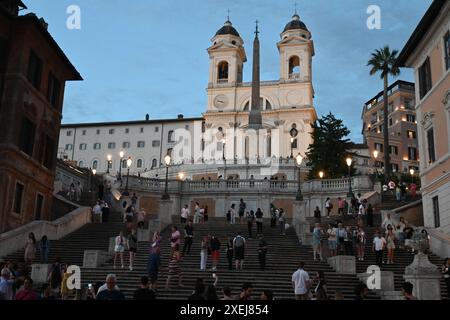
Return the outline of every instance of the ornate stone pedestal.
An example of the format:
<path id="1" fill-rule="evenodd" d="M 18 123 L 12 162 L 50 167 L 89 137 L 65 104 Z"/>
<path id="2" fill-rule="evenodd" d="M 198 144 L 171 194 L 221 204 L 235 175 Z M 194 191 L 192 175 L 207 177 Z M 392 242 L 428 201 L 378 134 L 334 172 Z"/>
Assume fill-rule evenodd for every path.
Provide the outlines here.
<path id="1" fill-rule="evenodd" d="M 108 252 L 101 250 L 85 250 L 84 252 L 83 263 L 83 267 L 86 268 L 97 268 L 101 266 L 108 258 Z"/>
<path id="2" fill-rule="evenodd" d="M 345 274 L 356 274 L 356 261 L 354 256 L 348 256 L 340 255 L 342 256 L 338 256 L 330 257 L 327 259 L 328 263 L 333 269 L 335 271 L 338 273 Z"/>
<path id="3" fill-rule="evenodd" d="M 311 245 L 312 241 L 312 235 L 310 229 L 310 225 L 306 221 L 306 201 L 295 201 L 293 204 L 293 223 L 292 221 L 293 226 L 296 231 L 299 241 L 304 245 Z"/>
<path id="4" fill-rule="evenodd" d="M 51 264 L 32 264 L 31 278 L 32 278 L 35 283 L 47 283 L 48 281 L 48 276 L 51 268 Z"/>
<path id="5" fill-rule="evenodd" d="M 172 214 L 174 213 L 173 208 L 173 200 L 166 200 L 160 199 L 159 202 L 159 209 L 158 218 L 163 226 L 164 225 L 172 224 Z"/>
<path id="6" fill-rule="evenodd" d="M 441 300 L 440 281 L 442 277 L 441 273 L 438 271 L 438 267 L 430 262 L 427 255 L 420 252 L 414 257 L 413 263 L 407 267 L 405 269 L 404 279 L 413 284 L 413 295 L 420 300 Z"/>

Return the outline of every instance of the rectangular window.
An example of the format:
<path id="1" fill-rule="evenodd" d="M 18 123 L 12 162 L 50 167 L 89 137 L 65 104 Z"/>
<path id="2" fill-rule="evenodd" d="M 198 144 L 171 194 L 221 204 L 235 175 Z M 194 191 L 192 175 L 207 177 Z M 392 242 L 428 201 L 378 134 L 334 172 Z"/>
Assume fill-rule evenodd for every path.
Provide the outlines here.
<path id="1" fill-rule="evenodd" d="M 415 147 L 408 147 L 408 159 L 411 160 L 416 161 L 417 159 L 417 151 Z"/>
<path id="2" fill-rule="evenodd" d="M 32 156 L 34 147 L 35 133 L 35 124 L 26 117 L 23 117 L 22 121 L 22 125 L 20 139 L 20 150 L 21 150 L 30 156 Z"/>
<path id="3" fill-rule="evenodd" d="M 168 133 L 168 142 L 174 142 L 173 137 L 174 139 L 173 135 L 174 137 L 174 131 L 172 130 L 171 129 Z"/>
<path id="4" fill-rule="evenodd" d="M 45 149 L 43 165 L 47 168 L 49 169 L 53 169 L 54 167 L 55 162 L 56 158 L 55 153 L 56 149 L 55 142 L 53 139 L 48 136 L 46 136 L 45 143 Z"/>
<path id="5" fill-rule="evenodd" d="M 27 77 L 30 82 L 35 88 L 39 90 L 40 89 L 42 73 L 42 68 L 43 66 L 42 61 L 36 54 L 33 50 L 32 50 L 30 54 L 28 68 Z"/>
<path id="6" fill-rule="evenodd" d="M 407 137 L 411 139 L 416 139 L 416 132 L 411 130 L 407 130 Z"/>
<path id="7" fill-rule="evenodd" d="M 144 132 L 144 128 L 142 126 L 140 129 L 140 133 L 143 133 Z"/>
<path id="8" fill-rule="evenodd" d="M 434 129 L 432 128 L 427 131 L 427 146 L 429 159 L 428 159 L 430 164 L 435 162 L 436 160 L 435 153 L 434 134 Z"/>
<path id="9" fill-rule="evenodd" d="M 101 148 L 101 144 L 99 143 L 94 143 L 94 150 L 100 150 Z"/>
<path id="10" fill-rule="evenodd" d="M 411 99 L 405 99 L 404 101 L 404 105 L 405 109 L 413 110 L 414 108 L 414 107 L 413 103 Z"/>
<path id="11" fill-rule="evenodd" d="M 375 143 L 374 146 L 374 148 L 380 152 L 383 152 L 383 144 L 377 143 Z"/>
<path id="12" fill-rule="evenodd" d="M 438 196 L 436 196 L 432 198 L 433 206 L 433 210 L 434 222 L 435 228 L 439 228 L 440 226 L 440 218 L 439 205 L 439 201 Z"/>
<path id="13" fill-rule="evenodd" d="M 140 148 L 144 148 L 145 146 L 145 141 L 138 141 L 137 143 L 137 147 Z"/>
<path id="14" fill-rule="evenodd" d="M 123 148 L 130 148 L 130 142 L 123 142 L 122 147 Z"/>
<path id="15" fill-rule="evenodd" d="M 22 205 L 24 189 L 24 185 L 20 183 L 17 182 L 15 187 L 14 202 L 13 208 L 13 212 L 20 214 L 22 213 Z"/>
<path id="16" fill-rule="evenodd" d="M 408 113 L 406 117 L 407 121 L 408 122 L 415 123 L 416 119 L 415 115 L 409 114 Z"/>
<path id="17" fill-rule="evenodd" d="M 445 58 L 446 70 L 450 69 L 450 31 L 447 31 L 447 32 L 444 37 L 444 47 L 445 52 L 444 54 Z"/>
<path id="18" fill-rule="evenodd" d="M 48 79 L 47 99 L 54 107 L 58 107 L 59 103 L 59 99 L 61 87 L 60 83 L 56 77 L 50 72 Z"/>
<path id="19" fill-rule="evenodd" d="M 389 103 L 388 106 L 388 114 L 392 113 L 394 110 L 394 104 L 393 103 Z"/>
<path id="20" fill-rule="evenodd" d="M 188 130 L 189 130 L 189 125 L 185 125 L 185 129 Z"/>
<path id="21" fill-rule="evenodd" d="M 126 128 L 125 131 L 126 134 L 130 133 L 129 132 L 129 128 Z"/>
<path id="22" fill-rule="evenodd" d="M 393 119 L 391 118 L 389 118 L 389 126 L 392 126 L 393 124 Z"/>
<path id="23" fill-rule="evenodd" d="M 158 140 L 153 140 L 152 143 L 152 147 L 159 147 L 160 145 L 160 141 Z"/>
<path id="24" fill-rule="evenodd" d="M 82 135 L 86 135 L 86 130 L 82 130 Z"/>
<path id="25" fill-rule="evenodd" d="M 399 171 L 399 167 L 398 164 L 392 163 L 391 164 L 392 172 L 397 172 Z"/>
<path id="26" fill-rule="evenodd" d="M 82 143 L 79 145 L 79 149 L 82 150 L 86 150 L 87 146 L 87 144 L 86 143 Z"/>
<path id="27" fill-rule="evenodd" d="M 155 127 L 154 132 L 159 132 L 159 127 Z"/>
<path id="28" fill-rule="evenodd" d="M 109 135 L 114 134 L 114 129 L 109 129 L 109 134 L 111 134 Z"/>
<path id="29" fill-rule="evenodd" d="M 109 144 L 108 142 L 108 149 L 115 149 L 116 146 L 114 142 L 110 142 Z"/>
<path id="30" fill-rule="evenodd" d="M 36 198 L 35 215 L 35 220 L 41 220 L 42 214 L 43 205 L 44 201 L 44 196 L 40 194 L 37 194 Z"/>
<path id="31" fill-rule="evenodd" d="M 98 135 L 100 134 L 100 130 L 98 128 L 96 131 L 97 136 Z"/>
<path id="32" fill-rule="evenodd" d="M 375 164 L 376 167 L 379 168 L 383 168 L 384 166 L 384 162 L 378 161 L 376 161 Z"/>
<path id="33" fill-rule="evenodd" d="M 392 155 L 398 155 L 398 147 L 396 146 L 390 146 L 390 152 L 388 152 Z"/>
<path id="34" fill-rule="evenodd" d="M 66 144 L 65 146 L 65 150 L 69 150 L 68 151 L 72 150 L 72 144 Z"/>
<path id="35" fill-rule="evenodd" d="M 66 134 L 67 136 L 71 136 L 72 135 L 72 131 L 67 131 Z"/>
<path id="36" fill-rule="evenodd" d="M 429 92 L 432 87 L 431 70 L 429 57 L 427 57 L 427 58 L 423 64 L 419 69 L 419 85 L 420 97 L 421 99 Z"/>

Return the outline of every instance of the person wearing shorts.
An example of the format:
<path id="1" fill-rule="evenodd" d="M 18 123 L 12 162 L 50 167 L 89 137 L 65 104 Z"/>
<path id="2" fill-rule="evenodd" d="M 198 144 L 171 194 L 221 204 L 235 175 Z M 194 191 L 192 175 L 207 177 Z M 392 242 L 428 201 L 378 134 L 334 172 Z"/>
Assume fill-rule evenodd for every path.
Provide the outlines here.
<path id="1" fill-rule="evenodd" d="M 131 272 L 133 269 L 133 265 L 135 258 L 137 250 L 137 240 L 136 229 L 133 229 L 131 234 L 129 235 L 128 239 L 129 259 L 129 268 Z"/>
<path id="2" fill-rule="evenodd" d="M 239 232 L 238 235 L 234 238 L 233 243 L 234 252 L 235 258 L 236 270 L 243 270 L 244 259 L 245 247 L 245 240 L 241 235 Z"/>
<path id="3" fill-rule="evenodd" d="M 113 267 L 115 270 L 117 256 L 120 256 L 121 263 L 121 267 L 123 270 L 124 266 L 123 259 L 123 254 L 125 250 L 125 239 L 121 230 L 119 234 L 115 239 L 115 246 L 114 251 L 115 253 L 114 258 L 114 262 Z"/>

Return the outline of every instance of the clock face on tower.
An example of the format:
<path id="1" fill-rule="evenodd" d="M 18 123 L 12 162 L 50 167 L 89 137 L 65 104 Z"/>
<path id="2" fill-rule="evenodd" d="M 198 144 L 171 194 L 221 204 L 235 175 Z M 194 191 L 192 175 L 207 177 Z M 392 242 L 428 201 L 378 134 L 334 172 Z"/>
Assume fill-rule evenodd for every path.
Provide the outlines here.
<path id="1" fill-rule="evenodd" d="M 225 108 L 228 104 L 228 97 L 222 94 L 219 95 L 214 98 L 214 99 L 213 103 L 216 108 L 220 109 Z"/>

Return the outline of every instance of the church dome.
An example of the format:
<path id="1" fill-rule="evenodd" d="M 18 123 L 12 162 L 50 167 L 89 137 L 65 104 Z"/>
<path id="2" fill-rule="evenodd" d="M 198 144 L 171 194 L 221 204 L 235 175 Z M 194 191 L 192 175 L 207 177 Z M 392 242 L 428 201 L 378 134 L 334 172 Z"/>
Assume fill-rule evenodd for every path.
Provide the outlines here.
<path id="1" fill-rule="evenodd" d="M 215 35 L 233 35 L 239 37 L 240 37 L 239 33 L 237 31 L 232 25 L 232 23 L 228 20 L 227 20 L 222 28 L 217 31 Z"/>
<path id="2" fill-rule="evenodd" d="M 291 21 L 286 25 L 283 31 L 284 32 L 288 31 L 289 30 L 296 30 L 301 29 L 307 31 L 309 31 L 308 30 L 305 24 L 301 21 L 299 16 L 298 14 L 294 14 Z"/>

